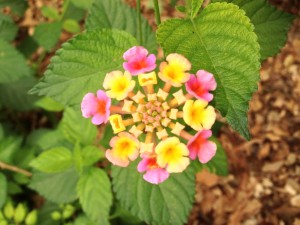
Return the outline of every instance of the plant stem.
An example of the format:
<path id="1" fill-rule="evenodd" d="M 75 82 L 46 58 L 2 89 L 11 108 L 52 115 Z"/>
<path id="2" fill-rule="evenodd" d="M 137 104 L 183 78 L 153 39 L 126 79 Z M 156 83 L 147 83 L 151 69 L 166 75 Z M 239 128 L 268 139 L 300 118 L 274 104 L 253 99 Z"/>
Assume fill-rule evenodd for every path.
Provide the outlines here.
<path id="1" fill-rule="evenodd" d="M 12 165 L 10 165 L 0 161 L 0 169 L 5 170 L 9 170 L 15 172 L 20 173 L 26 176 L 30 177 L 32 176 L 32 172 L 31 174 L 30 172 L 25 170 Z"/>
<path id="2" fill-rule="evenodd" d="M 161 22 L 160 15 L 159 5 L 158 0 L 153 0 L 155 13 L 156 20 L 157 26 L 159 26 Z"/>
<path id="3" fill-rule="evenodd" d="M 142 27 L 141 18 L 141 11 L 140 0 L 137 0 L 137 9 L 136 7 L 137 12 L 137 16 L 138 32 L 139 44 L 142 45 L 143 45 Z"/>

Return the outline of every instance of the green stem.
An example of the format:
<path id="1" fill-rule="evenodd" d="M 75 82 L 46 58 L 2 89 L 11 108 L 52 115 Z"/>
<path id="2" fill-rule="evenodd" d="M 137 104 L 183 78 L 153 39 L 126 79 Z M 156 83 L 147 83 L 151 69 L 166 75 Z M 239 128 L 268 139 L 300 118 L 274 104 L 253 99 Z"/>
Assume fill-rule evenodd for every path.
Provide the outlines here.
<path id="1" fill-rule="evenodd" d="M 138 32 L 139 44 L 142 45 L 143 45 L 142 27 L 141 17 L 141 13 L 140 0 L 137 0 L 137 16 Z"/>
<path id="2" fill-rule="evenodd" d="M 159 5 L 158 0 L 153 0 L 155 13 L 156 20 L 157 26 L 159 26 L 161 22 L 160 15 Z"/>

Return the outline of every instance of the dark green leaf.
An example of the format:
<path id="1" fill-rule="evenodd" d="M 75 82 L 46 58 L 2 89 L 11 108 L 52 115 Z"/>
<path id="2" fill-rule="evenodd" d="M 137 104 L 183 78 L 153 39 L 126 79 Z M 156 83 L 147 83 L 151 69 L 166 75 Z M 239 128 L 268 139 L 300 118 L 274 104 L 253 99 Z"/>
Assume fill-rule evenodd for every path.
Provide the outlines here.
<path id="1" fill-rule="evenodd" d="M 7 193 L 7 181 L 5 176 L 3 175 L 5 174 L 0 173 L 0 210 L 6 201 Z"/>
<path id="2" fill-rule="evenodd" d="M 142 175 L 137 170 L 137 162 L 133 162 L 128 168 L 112 167 L 113 188 L 122 207 L 130 211 L 133 215 L 137 216 L 142 220 L 149 224 L 155 225 L 161 224 L 180 225 L 187 222 L 187 218 L 193 205 L 195 189 L 195 185 L 194 170 L 190 167 L 182 173 L 176 174 L 171 174 L 168 180 L 158 185 L 151 184 L 143 180 Z"/>
<path id="3" fill-rule="evenodd" d="M 250 18 L 251 22 L 254 26 L 254 30 L 258 37 L 258 41 L 261 47 L 260 51 L 261 55 L 261 59 L 263 60 L 278 53 L 283 46 L 286 42 L 287 36 L 288 31 L 292 21 L 295 17 L 292 15 L 279 10 L 275 7 L 271 5 L 265 0 L 214 0 L 214 2 L 219 1 L 224 1 L 236 4 L 247 13 L 245 14 Z"/>
<path id="4" fill-rule="evenodd" d="M 110 181 L 106 173 L 102 170 L 98 168 L 91 168 L 90 170 L 86 171 L 86 173 L 80 177 L 77 188 L 79 199 L 80 202 L 84 211 L 90 219 L 101 224 L 108 224 L 108 218 L 110 209 L 112 202 L 112 197 L 111 186 Z"/>
<path id="5" fill-rule="evenodd" d="M 11 164 L 14 164 L 14 159 L 21 147 L 22 138 L 21 137 L 11 136 L 7 136 L 0 141 L 0 160 L 3 162 Z"/>
<path id="6" fill-rule="evenodd" d="M 36 191 L 47 199 L 58 204 L 63 203 L 68 203 L 74 201 L 77 197 L 76 190 L 76 186 L 79 178 L 77 173 L 74 168 L 69 170 L 62 173 L 51 174 L 47 174 L 42 172 L 35 172 L 30 183 L 29 187 Z"/>
<path id="7" fill-rule="evenodd" d="M 22 16 L 27 8 L 28 6 L 28 4 L 26 0 L 0 0 L 0 8 L 9 7 L 15 15 L 16 13 L 18 16 Z"/>
<path id="8" fill-rule="evenodd" d="M 63 45 L 62 49 L 58 50 L 55 57 L 52 58 L 51 63 L 46 72 L 44 77 L 31 91 L 31 93 L 37 93 L 40 95 L 46 95 L 67 106 L 72 106 L 79 109 L 81 101 L 84 95 L 89 92 L 95 93 L 97 90 L 102 88 L 101 84 L 106 74 L 114 70 L 122 69 L 123 60 L 122 56 L 125 51 L 136 44 L 135 39 L 125 32 L 114 30 L 95 30 L 93 31 L 89 31 L 75 37 Z"/>
<path id="9" fill-rule="evenodd" d="M 0 39 L 0 69 L 1 67 L 0 74 L 0 83 L 6 83 L 15 81 L 21 78 L 21 77 L 28 76 L 30 75 L 30 71 L 23 56 L 12 46 L 6 42 Z"/>
<path id="10" fill-rule="evenodd" d="M 185 19 L 174 19 L 168 20 L 160 25 L 157 34 L 158 40 L 166 54 L 176 52 L 182 54 L 190 60 L 192 64 L 192 71 L 195 72 L 201 69 L 204 69 L 214 74 L 218 85 L 215 93 L 215 106 L 227 120 L 229 124 L 246 138 L 250 138 L 247 115 L 249 101 L 254 91 L 257 91 L 257 83 L 259 79 L 259 70 L 260 66 L 259 59 L 259 46 L 257 42 L 257 37 L 253 31 L 253 27 L 245 13 L 236 6 L 232 4 L 222 3 L 211 3 L 202 11 L 200 15 L 193 20 Z"/>
<path id="11" fill-rule="evenodd" d="M 93 4 L 86 22 L 86 29 L 89 30 L 97 28 L 114 28 L 126 31 L 131 34 L 138 39 L 138 34 L 137 15 L 136 10 L 131 8 L 120 0 L 95 0 L 94 4 Z M 155 35 L 145 18 L 142 18 L 142 33 L 143 39 L 141 44 L 147 48 L 150 52 L 155 53 L 157 50 Z"/>
<path id="12" fill-rule="evenodd" d="M 0 14 L 0 37 L 4 40 L 9 42 L 13 40 L 15 37 L 17 33 L 18 29 L 17 25 L 14 22 L 11 18 L 11 17 L 5 15 L 1 13 Z"/>

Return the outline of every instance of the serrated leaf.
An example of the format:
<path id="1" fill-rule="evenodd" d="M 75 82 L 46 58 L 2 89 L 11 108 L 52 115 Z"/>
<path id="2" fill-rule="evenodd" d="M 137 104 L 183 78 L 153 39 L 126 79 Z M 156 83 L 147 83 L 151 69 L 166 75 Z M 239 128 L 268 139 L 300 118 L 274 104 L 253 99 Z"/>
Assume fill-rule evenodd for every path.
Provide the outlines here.
<path id="1" fill-rule="evenodd" d="M 158 185 L 151 184 L 143 180 L 142 175 L 137 170 L 137 161 L 130 164 L 127 168 L 123 168 L 112 166 L 113 188 L 122 207 L 130 211 L 134 215 L 149 224 L 155 225 L 164 224 L 180 225 L 186 223 L 188 215 L 193 205 L 195 189 L 195 185 L 194 170 L 190 167 L 182 173 L 173 174 L 164 182 Z"/>
<path id="2" fill-rule="evenodd" d="M 47 6 L 43 6 L 41 9 L 41 11 L 44 17 L 55 20 L 59 20 L 60 18 L 60 16 L 57 10 L 58 9 L 56 9 L 52 7 Z"/>
<path id="3" fill-rule="evenodd" d="M 157 37 L 166 54 L 176 52 L 182 54 L 190 60 L 192 64 L 192 73 L 200 69 L 204 69 L 214 74 L 218 86 L 214 94 L 215 102 L 215 106 L 227 120 L 229 124 L 247 139 L 250 138 L 247 115 L 248 107 L 248 103 L 252 96 L 253 92 L 257 90 L 257 83 L 259 79 L 259 46 L 257 42 L 257 37 L 253 31 L 253 27 L 243 11 L 233 4 L 221 3 L 211 3 L 204 9 L 200 15 L 193 20 L 185 19 L 171 19 L 161 24 L 157 32 Z"/>
<path id="4" fill-rule="evenodd" d="M 187 8 L 188 10 L 189 18 L 193 18 L 192 19 L 196 16 L 200 9 L 203 2 L 203 0 L 186 0 Z"/>
<path id="5" fill-rule="evenodd" d="M 250 18 L 251 22 L 254 26 L 254 30 L 258 37 L 258 41 L 260 45 L 261 49 L 260 48 L 261 59 L 263 60 L 278 53 L 285 43 L 287 38 L 287 33 L 292 22 L 295 17 L 292 15 L 279 10 L 275 7 L 271 5 L 265 0 L 212 0 L 215 2 L 220 1 L 224 1 L 236 4 L 247 13 L 245 14 Z"/>
<path id="6" fill-rule="evenodd" d="M 136 44 L 134 38 L 125 32 L 114 30 L 93 30 L 77 36 L 64 44 L 62 48 L 56 52 L 56 56 L 52 58 L 51 63 L 46 72 L 44 77 L 31 91 L 31 93 L 36 93 L 40 95 L 46 95 L 52 98 L 66 106 L 72 106 L 79 109 L 83 96 L 87 93 L 91 92 L 95 93 L 97 90 L 102 88 L 102 82 L 106 74 L 114 70 L 121 70 L 123 61 L 122 56 L 125 51 Z"/>
<path id="7" fill-rule="evenodd" d="M 80 203 L 84 211 L 90 219 L 96 222 L 101 222 L 101 224 L 109 224 L 108 219 L 110 208 L 112 204 L 112 198 L 111 185 L 108 177 L 106 173 L 102 170 L 98 168 L 91 168 L 84 174 L 80 177 L 77 188 Z"/>
<path id="8" fill-rule="evenodd" d="M 8 108 L 20 111 L 26 111 L 30 110 L 34 108 L 34 103 L 38 98 L 37 96 L 33 96 L 28 94 L 28 92 L 37 82 L 37 81 L 34 77 L 30 76 L 28 77 L 23 77 L 16 81 L 10 83 L 0 84 L 0 103 L 4 106 Z"/>
<path id="9" fill-rule="evenodd" d="M 90 145 L 91 146 L 85 146 L 82 150 L 83 164 L 86 166 L 90 166 L 92 165 L 102 158 L 104 158 L 104 152 L 99 149 L 98 147 Z"/>
<path id="10" fill-rule="evenodd" d="M 0 173 L 0 210 L 6 201 L 7 193 L 7 182 L 6 178 L 4 174 Z"/>
<path id="11" fill-rule="evenodd" d="M 33 35 L 34 40 L 41 46 L 45 48 L 47 51 L 51 51 L 51 50 L 57 43 L 60 37 L 62 26 L 61 22 L 57 21 L 59 22 L 44 23 L 40 23 L 35 29 L 35 31 Z"/>
<path id="12" fill-rule="evenodd" d="M 0 14 L 0 37 L 4 40 L 9 42 L 13 40 L 15 37 L 17 33 L 18 29 L 18 27 L 10 17 L 1 13 Z"/>
<path id="13" fill-rule="evenodd" d="M 60 204 L 61 203 L 68 203 L 73 201 L 77 199 L 76 188 L 77 183 L 79 178 L 77 173 L 75 169 L 71 169 L 61 173 L 52 174 L 48 174 L 41 172 L 34 172 L 33 176 L 29 185 L 30 188 L 36 191 L 50 201 Z"/>
<path id="14" fill-rule="evenodd" d="M 49 111 L 58 112 L 63 110 L 65 108 L 62 105 L 51 98 L 49 97 L 45 97 L 41 99 L 36 102 L 35 103 L 36 106 L 40 107 L 45 110 Z"/>
<path id="15" fill-rule="evenodd" d="M 31 160 L 30 166 L 31 166 L 40 171 L 47 173 L 56 173 L 64 171 L 70 168 L 73 164 L 72 155 L 69 149 L 68 149 L 64 147 L 57 147 L 52 149 L 51 149 L 44 152 L 32 161 Z"/>
<path id="16" fill-rule="evenodd" d="M 0 69 L 1 67 L 0 74 L 0 83 L 6 83 L 13 82 L 25 76 L 29 76 L 30 75 L 30 71 L 23 56 L 12 46 L 6 42 L 1 39 L 0 40 Z"/>
<path id="17" fill-rule="evenodd" d="M 228 174 L 228 164 L 227 157 L 226 153 L 221 144 L 216 138 L 212 137 L 211 140 L 211 141 L 215 142 L 217 146 L 217 150 L 216 154 L 208 163 L 204 164 L 200 163 L 197 159 L 194 161 L 193 160 L 193 165 L 195 169 L 197 172 L 202 170 L 202 169 L 206 168 L 209 172 L 214 173 L 220 176 L 227 176 Z"/>
<path id="18" fill-rule="evenodd" d="M 88 119 L 82 117 L 81 113 L 70 108 L 66 108 L 63 115 L 63 118 L 60 124 L 60 127 L 66 139 L 75 144 L 78 141 L 83 144 L 86 145 L 92 144 L 94 142 L 97 135 L 97 127 L 91 123 Z"/>
<path id="19" fill-rule="evenodd" d="M 119 0 L 95 0 L 95 1 L 90 10 L 90 12 L 86 21 L 86 29 L 89 30 L 99 28 L 113 28 L 122 30 L 126 31 L 131 34 L 138 39 L 138 34 L 137 15 L 136 10 L 130 7 L 126 4 Z M 157 49 L 155 34 L 145 18 L 142 17 L 142 36 L 143 38 L 142 43 L 150 52 L 155 53 Z"/>
<path id="20" fill-rule="evenodd" d="M 77 21 L 70 19 L 68 19 L 64 21 L 63 24 L 63 28 L 67 31 L 71 33 L 76 33 L 80 32 L 81 29 Z"/>
<path id="21" fill-rule="evenodd" d="M 9 7 L 12 11 L 14 13 L 18 15 L 18 16 L 22 16 L 27 8 L 28 6 L 28 5 L 27 1 L 23 0 L 0 0 L 0 8 Z"/>

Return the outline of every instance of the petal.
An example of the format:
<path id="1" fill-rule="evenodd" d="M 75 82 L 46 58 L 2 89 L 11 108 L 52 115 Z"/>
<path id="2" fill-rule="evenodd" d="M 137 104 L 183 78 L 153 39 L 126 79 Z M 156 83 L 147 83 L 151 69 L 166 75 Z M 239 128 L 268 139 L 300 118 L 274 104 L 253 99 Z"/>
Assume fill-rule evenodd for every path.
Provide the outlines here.
<path id="1" fill-rule="evenodd" d="M 196 73 L 198 81 L 202 84 L 205 89 L 210 90 L 214 90 L 216 89 L 216 85 L 217 85 L 215 80 L 213 74 L 210 73 L 204 70 L 200 70 Z"/>
<path id="2" fill-rule="evenodd" d="M 92 119 L 91 122 L 95 125 L 99 125 L 106 121 L 107 121 L 107 119 L 105 115 L 97 114 L 95 114 Z"/>
<path id="3" fill-rule="evenodd" d="M 216 119 L 216 114 L 214 108 L 212 106 L 208 106 L 204 111 L 203 113 L 202 120 L 203 118 L 202 123 L 204 129 L 211 129 L 211 128 L 214 123 Z"/>
<path id="4" fill-rule="evenodd" d="M 143 178 L 150 183 L 154 184 L 158 184 L 163 182 L 164 181 L 169 177 L 169 173 L 165 170 L 161 168 L 156 168 L 158 169 L 149 170 L 144 174 Z"/>
<path id="5" fill-rule="evenodd" d="M 178 173 L 182 172 L 186 169 L 190 162 L 189 158 L 185 157 L 183 157 L 180 159 L 181 160 L 175 163 L 172 163 L 168 164 L 167 169 L 168 172 L 171 173 Z"/>
<path id="6" fill-rule="evenodd" d="M 81 103 L 81 108 L 82 116 L 86 118 L 88 118 L 92 116 L 96 113 L 98 105 L 98 103 L 97 99 L 93 93 L 87 93 L 83 98 L 82 102 Z"/>
<path id="7" fill-rule="evenodd" d="M 135 46 L 131 48 L 126 51 L 123 55 L 124 60 L 130 60 L 131 57 L 136 56 L 142 57 L 142 56 L 144 57 L 149 54 L 148 53 L 147 49 L 143 48 L 145 47 L 139 46 Z"/>
<path id="8" fill-rule="evenodd" d="M 113 150 L 110 150 L 110 149 L 106 151 L 105 155 L 108 160 L 115 165 L 122 167 L 127 167 L 129 164 L 129 160 L 127 159 L 123 160 L 117 157 L 113 154 Z"/>
<path id="9" fill-rule="evenodd" d="M 217 150 L 217 147 L 215 143 L 210 141 L 207 141 L 207 142 L 203 144 L 199 152 L 198 153 L 198 157 L 200 162 L 202 163 L 206 163 L 212 159 L 215 155 Z"/>
<path id="10" fill-rule="evenodd" d="M 143 158 L 139 163 L 137 168 L 138 172 L 140 172 L 141 173 L 146 171 L 147 170 L 148 160 L 147 158 Z"/>

